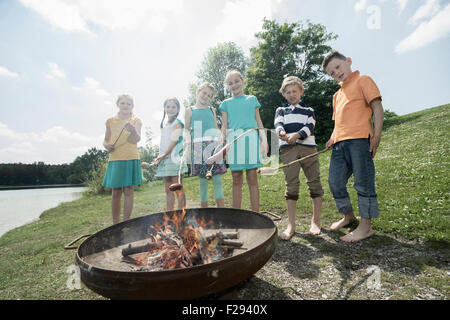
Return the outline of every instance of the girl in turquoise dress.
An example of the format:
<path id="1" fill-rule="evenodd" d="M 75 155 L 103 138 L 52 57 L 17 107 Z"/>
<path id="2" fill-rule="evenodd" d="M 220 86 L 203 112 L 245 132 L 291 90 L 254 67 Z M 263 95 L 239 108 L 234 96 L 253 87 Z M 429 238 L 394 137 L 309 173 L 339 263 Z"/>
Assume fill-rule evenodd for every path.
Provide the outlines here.
<path id="1" fill-rule="evenodd" d="M 262 167 L 261 154 L 267 155 L 268 149 L 267 139 L 264 130 L 255 130 L 233 143 L 227 154 L 227 162 L 232 173 L 233 183 L 232 190 L 233 208 L 241 208 L 242 196 L 243 172 L 245 169 L 247 183 L 249 188 L 251 209 L 257 212 L 259 211 L 259 192 L 256 168 Z M 241 73 L 235 69 L 227 73 L 225 80 L 226 87 L 232 94 L 232 98 L 223 101 L 219 109 L 222 113 L 222 136 L 226 137 L 226 141 L 230 142 L 244 132 L 252 128 L 263 128 L 259 112 L 260 105 L 256 97 L 251 95 L 245 95 L 243 90 L 245 82 Z"/>
<path id="2" fill-rule="evenodd" d="M 215 91 L 214 87 L 210 83 L 205 82 L 196 89 L 196 104 L 186 110 L 185 118 L 186 130 L 186 139 L 192 151 L 191 162 L 191 174 L 199 176 L 199 186 L 201 207 L 208 207 L 208 183 L 207 176 L 210 171 L 217 207 L 224 207 L 224 195 L 221 174 L 226 173 L 226 167 L 222 159 L 219 163 L 207 164 L 206 159 L 212 155 L 219 148 L 220 132 L 217 126 L 215 109 L 208 106 L 212 99 Z"/>

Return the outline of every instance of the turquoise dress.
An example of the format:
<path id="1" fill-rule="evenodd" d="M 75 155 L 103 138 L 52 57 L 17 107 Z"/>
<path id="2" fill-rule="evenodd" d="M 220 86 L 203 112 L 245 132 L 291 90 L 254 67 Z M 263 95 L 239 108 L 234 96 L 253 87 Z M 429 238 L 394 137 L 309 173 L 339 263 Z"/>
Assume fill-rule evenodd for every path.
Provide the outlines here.
<path id="1" fill-rule="evenodd" d="M 227 144 L 249 129 L 258 127 L 255 117 L 255 109 L 262 107 L 254 95 L 246 95 L 244 96 L 233 97 L 223 101 L 218 110 L 227 112 L 228 119 Z M 256 129 L 233 143 L 227 154 L 227 162 L 231 171 L 236 171 L 247 170 L 262 167 L 260 148 L 259 134 Z"/>
<path id="2" fill-rule="evenodd" d="M 155 176 L 159 177 L 178 176 L 180 168 L 180 162 L 183 162 L 181 166 L 181 173 L 185 173 L 188 171 L 187 166 L 183 158 L 183 135 L 181 134 L 178 139 L 177 143 L 170 154 L 163 159 L 158 166 Z M 166 123 L 161 130 L 161 140 L 160 144 L 159 155 L 164 154 L 171 142 L 173 132 L 176 124 L 181 124 L 182 128 L 184 128 L 184 125 L 182 121 L 177 119 L 170 123 Z"/>
<path id="3" fill-rule="evenodd" d="M 221 174 L 226 173 L 226 167 L 223 160 L 212 165 L 207 165 L 206 160 L 221 148 L 219 144 L 218 133 L 214 121 L 214 115 L 212 109 L 209 107 L 203 108 L 199 108 L 192 106 L 191 124 L 192 144 L 191 174 L 194 176 L 198 175 L 205 178 L 206 174 L 211 170 L 212 175 Z"/>

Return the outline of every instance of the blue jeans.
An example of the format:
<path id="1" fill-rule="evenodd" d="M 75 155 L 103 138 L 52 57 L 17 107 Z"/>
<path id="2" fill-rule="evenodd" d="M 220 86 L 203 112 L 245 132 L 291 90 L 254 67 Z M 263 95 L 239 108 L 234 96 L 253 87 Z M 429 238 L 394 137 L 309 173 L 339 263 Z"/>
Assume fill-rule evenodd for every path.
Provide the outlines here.
<path id="1" fill-rule="evenodd" d="M 341 141 L 334 144 L 330 162 L 328 182 L 336 204 L 339 213 L 344 214 L 353 212 L 353 210 L 349 195 L 347 191 L 347 184 L 348 180 L 353 173 L 354 176 L 354 187 L 357 191 L 358 201 L 359 216 L 365 218 L 375 218 L 379 216 L 379 211 L 377 197 L 375 190 L 375 169 L 372 157 L 369 148 L 370 144 L 368 139 L 352 139 Z"/>

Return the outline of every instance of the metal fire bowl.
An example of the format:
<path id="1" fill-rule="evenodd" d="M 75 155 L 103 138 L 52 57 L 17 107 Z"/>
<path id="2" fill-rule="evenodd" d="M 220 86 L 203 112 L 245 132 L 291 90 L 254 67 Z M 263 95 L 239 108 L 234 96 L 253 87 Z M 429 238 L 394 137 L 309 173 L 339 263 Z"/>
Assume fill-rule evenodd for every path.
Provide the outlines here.
<path id="1" fill-rule="evenodd" d="M 122 255 L 120 251 L 131 243 L 141 242 L 149 237 L 148 228 L 156 223 L 162 223 L 164 214 L 171 213 L 157 213 L 129 220 L 112 226 L 95 233 L 81 243 L 77 250 L 76 263 L 79 267 L 82 282 L 91 290 L 105 297 L 113 299 L 191 299 L 222 291 L 238 284 L 258 271 L 268 261 L 275 251 L 277 229 L 273 221 L 267 217 L 251 211 L 226 208 L 197 208 L 186 210 L 185 220 L 203 218 L 207 221 L 212 220 L 215 229 L 230 230 L 238 229 L 239 239 L 247 250 L 241 250 L 235 249 L 232 256 L 215 262 L 182 269 L 146 272 L 142 271 L 131 271 L 131 266 L 121 261 Z"/>

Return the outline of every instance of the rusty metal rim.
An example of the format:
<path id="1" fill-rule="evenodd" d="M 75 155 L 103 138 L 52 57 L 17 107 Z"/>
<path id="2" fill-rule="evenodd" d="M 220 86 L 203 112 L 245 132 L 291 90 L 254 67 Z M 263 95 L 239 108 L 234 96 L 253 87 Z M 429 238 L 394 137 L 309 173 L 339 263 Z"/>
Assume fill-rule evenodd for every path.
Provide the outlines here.
<path id="1" fill-rule="evenodd" d="M 98 271 L 106 273 L 110 273 L 115 275 L 119 274 L 125 276 L 131 276 L 135 277 L 137 275 L 147 276 L 150 274 L 154 274 L 163 275 L 168 274 L 185 273 L 187 269 L 194 270 L 209 269 L 217 265 L 222 265 L 225 263 L 232 262 L 240 258 L 243 253 L 251 254 L 261 248 L 259 247 L 273 240 L 271 239 L 277 235 L 277 229 L 275 229 L 274 233 L 265 241 L 258 246 L 254 248 L 250 249 L 231 257 L 224 258 L 220 260 L 213 262 L 205 264 L 194 266 L 184 269 L 175 269 L 155 271 L 127 271 L 104 269 L 87 263 L 79 256 L 78 251 L 76 257 L 77 263 L 85 269 L 89 271 Z"/>
<path id="2" fill-rule="evenodd" d="M 115 228 L 120 224 L 117 224 L 101 230 L 91 235 L 78 246 L 76 257 L 76 261 L 80 268 L 82 267 L 90 272 L 91 271 L 98 271 L 113 274 L 117 276 L 119 274 L 123 276 L 138 276 L 146 277 L 150 274 L 160 275 L 182 273 L 186 272 L 186 270 L 194 270 L 209 269 L 216 265 L 220 265 L 227 262 L 232 262 L 235 260 L 240 259 L 243 254 L 250 255 L 254 252 L 259 250 L 261 246 L 273 240 L 272 238 L 276 236 L 278 231 L 276 225 L 274 224 L 274 229 L 271 235 L 257 246 L 251 249 L 241 252 L 235 256 L 224 258 L 215 262 L 194 266 L 184 269 L 177 269 L 154 271 L 126 271 L 105 269 L 85 262 L 79 255 L 80 249 L 84 243 L 97 236 L 99 232 L 104 232 L 109 229 Z M 252 211 L 230 208 L 226 208 L 229 209 L 239 211 L 245 211 L 250 214 L 257 215 L 273 222 L 270 218 L 261 214 Z M 146 217 L 145 216 L 134 218 L 139 219 Z M 130 220 L 119 223 L 124 224 Z M 191 208 L 195 210 L 199 208 Z"/>

